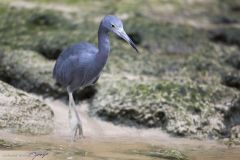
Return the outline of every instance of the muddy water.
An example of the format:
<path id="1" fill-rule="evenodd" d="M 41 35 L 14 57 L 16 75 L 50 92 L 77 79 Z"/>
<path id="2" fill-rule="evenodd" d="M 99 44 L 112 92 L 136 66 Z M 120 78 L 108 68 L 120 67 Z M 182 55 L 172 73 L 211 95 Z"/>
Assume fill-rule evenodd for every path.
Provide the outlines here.
<path id="1" fill-rule="evenodd" d="M 0 134 L 1 138 L 17 144 L 9 148 L 6 148 L 0 151 L 0 160 L 56 160 L 141 160 L 174 159 L 173 157 L 164 155 L 158 153 L 167 152 L 176 152 L 173 150 L 176 150 L 183 154 L 179 156 L 185 156 L 189 159 L 198 160 L 240 160 L 240 147 L 235 147 L 229 148 L 225 145 L 210 141 L 203 141 L 169 137 L 169 136 L 160 130 L 156 129 L 139 129 L 127 127 L 117 126 L 110 123 L 99 120 L 99 119 L 87 116 L 88 108 L 87 104 L 78 105 L 78 109 L 82 119 L 85 134 L 85 138 L 73 143 L 70 140 L 70 131 L 68 121 L 68 107 L 61 101 L 54 101 L 50 99 L 43 100 L 50 105 L 54 111 L 55 117 L 55 130 L 51 135 L 45 136 L 28 136 L 11 134 L 7 131 L 1 131 Z"/>

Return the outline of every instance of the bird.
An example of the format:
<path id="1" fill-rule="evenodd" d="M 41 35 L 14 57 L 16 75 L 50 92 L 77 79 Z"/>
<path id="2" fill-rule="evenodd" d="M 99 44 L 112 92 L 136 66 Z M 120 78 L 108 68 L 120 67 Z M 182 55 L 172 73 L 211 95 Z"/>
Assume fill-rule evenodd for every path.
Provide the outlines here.
<path id="1" fill-rule="evenodd" d="M 53 71 L 53 77 L 56 81 L 58 83 L 67 90 L 69 99 L 69 120 L 71 129 L 72 139 L 74 141 L 79 138 L 84 138 L 82 124 L 81 119 L 77 111 L 75 103 L 73 96 L 73 92 L 79 89 L 83 89 L 88 86 L 94 85 L 98 80 L 103 69 L 107 62 L 110 51 L 110 46 L 109 33 L 113 33 L 119 37 L 124 40 L 139 53 L 138 49 L 134 43 L 124 30 L 122 21 L 115 15 L 105 15 L 101 21 L 98 30 L 98 47 L 88 42 L 84 41 L 71 45 L 63 50 L 58 57 L 54 66 Z"/>

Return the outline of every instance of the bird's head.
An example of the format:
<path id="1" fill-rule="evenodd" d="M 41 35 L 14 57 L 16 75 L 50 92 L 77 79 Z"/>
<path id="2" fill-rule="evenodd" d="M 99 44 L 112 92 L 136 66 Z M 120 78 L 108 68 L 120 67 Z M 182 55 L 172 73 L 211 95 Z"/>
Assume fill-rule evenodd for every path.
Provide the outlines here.
<path id="1" fill-rule="evenodd" d="M 114 33 L 118 36 L 123 39 L 129 44 L 138 52 L 138 49 L 137 49 L 135 44 L 134 43 L 129 37 L 124 30 L 122 21 L 117 17 L 112 15 L 108 15 L 107 17 L 106 15 L 102 21 L 102 25 L 105 25 L 103 26 L 109 30 L 107 31 L 110 31 Z"/>

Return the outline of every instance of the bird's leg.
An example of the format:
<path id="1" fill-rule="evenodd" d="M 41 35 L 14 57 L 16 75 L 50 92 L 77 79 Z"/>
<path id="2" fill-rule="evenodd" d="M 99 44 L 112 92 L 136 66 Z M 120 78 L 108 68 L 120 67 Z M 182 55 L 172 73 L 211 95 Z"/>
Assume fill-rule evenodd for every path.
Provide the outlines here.
<path id="1" fill-rule="evenodd" d="M 82 138 L 83 136 L 82 124 L 78 113 L 76 108 L 72 93 L 73 92 L 69 92 L 69 113 L 70 125 L 73 132 L 73 141 L 74 141 L 78 138 Z M 74 113 L 71 112 L 73 111 Z"/>
<path id="2" fill-rule="evenodd" d="M 71 100 L 73 109 L 75 113 L 76 119 L 77 117 L 77 123 L 78 121 L 77 126 L 77 128 L 75 132 L 75 136 L 77 136 L 77 132 L 78 130 L 78 135 L 81 136 L 83 136 L 83 133 L 81 120 L 76 108 L 76 107 L 72 94 L 71 95 Z"/>

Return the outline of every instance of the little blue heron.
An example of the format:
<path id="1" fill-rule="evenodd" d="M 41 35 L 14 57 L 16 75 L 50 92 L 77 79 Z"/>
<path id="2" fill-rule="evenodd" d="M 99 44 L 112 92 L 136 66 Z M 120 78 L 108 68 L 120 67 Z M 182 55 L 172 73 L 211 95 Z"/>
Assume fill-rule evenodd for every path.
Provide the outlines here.
<path id="1" fill-rule="evenodd" d="M 81 89 L 88 86 L 95 84 L 99 78 L 100 74 L 104 67 L 107 61 L 109 52 L 110 52 L 109 32 L 113 32 L 118 36 L 126 41 L 138 52 L 137 48 L 133 42 L 125 32 L 121 20 L 115 16 L 111 15 L 106 15 L 102 20 L 99 27 L 98 32 L 98 49 L 94 45 L 87 42 L 82 42 L 72 45 L 64 50 L 60 55 L 57 60 L 53 70 L 53 76 L 59 84 L 66 88 L 69 96 L 69 119 L 72 132 L 73 136 L 73 140 L 83 137 L 83 132 L 80 117 L 75 106 L 75 104 L 72 93 L 79 88 Z M 72 116 L 72 111 L 75 112 L 75 116 Z"/>

